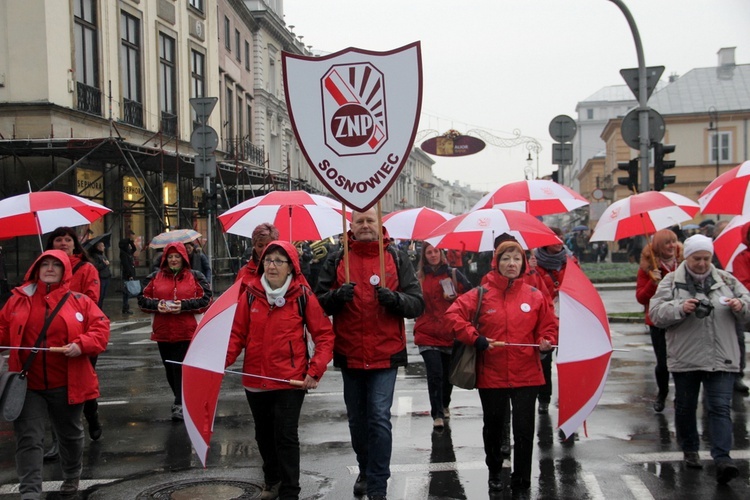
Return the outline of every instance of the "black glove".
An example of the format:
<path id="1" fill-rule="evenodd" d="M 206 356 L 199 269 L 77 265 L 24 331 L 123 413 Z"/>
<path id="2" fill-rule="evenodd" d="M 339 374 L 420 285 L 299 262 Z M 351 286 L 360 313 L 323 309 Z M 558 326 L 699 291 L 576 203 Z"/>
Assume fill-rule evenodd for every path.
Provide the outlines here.
<path id="1" fill-rule="evenodd" d="M 377 297 L 380 304 L 386 307 L 396 307 L 398 304 L 398 297 L 397 293 L 387 288 L 383 287 L 377 287 Z"/>
<path id="2" fill-rule="evenodd" d="M 489 342 L 485 336 L 483 336 L 479 335 L 474 344 L 475 348 L 480 352 L 488 349 L 489 347 Z"/>
<path id="3" fill-rule="evenodd" d="M 354 289 L 355 283 L 346 283 L 334 291 L 334 297 L 336 301 L 343 302 L 349 302 L 353 301 L 354 297 Z"/>

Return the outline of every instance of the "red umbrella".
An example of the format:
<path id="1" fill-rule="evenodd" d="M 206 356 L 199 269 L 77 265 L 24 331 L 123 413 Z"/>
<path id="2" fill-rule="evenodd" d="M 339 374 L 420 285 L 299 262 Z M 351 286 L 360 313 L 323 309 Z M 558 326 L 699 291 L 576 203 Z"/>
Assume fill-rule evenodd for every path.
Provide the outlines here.
<path id="1" fill-rule="evenodd" d="M 37 235 L 48 233 L 61 226 L 72 227 L 89 224 L 112 211 L 108 208 L 84 198 L 57 191 L 40 191 L 14 196 L 0 200 L 0 239 L 9 238 L 18 236 Z"/>
<path id="2" fill-rule="evenodd" d="M 568 265 L 559 295 L 559 334 L 557 360 L 559 410 L 558 419 L 558 426 L 567 437 L 574 433 L 584 422 L 595 407 L 601 397 L 607 377 L 612 351 L 611 335 L 605 307 L 596 289 L 579 267 L 575 265 Z"/>
<path id="3" fill-rule="evenodd" d="M 550 180 L 524 180 L 507 184 L 494 191 L 489 193 L 479 200 L 471 210 L 486 208 L 494 208 L 518 210 L 537 216 L 567 212 L 589 204 L 589 201 L 578 193 L 567 187 Z"/>
<path id="4" fill-rule="evenodd" d="M 526 213 L 513 210 L 491 209 L 480 209 L 453 218 L 442 224 L 425 238 L 426 242 L 438 248 L 461 249 L 478 252 L 494 250 L 494 239 L 502 233 L 511 234 L 526 249 L 562 243 L 560 239 L 546 226 L 534 217 Z"/>
<path id="5" fill-rule="evenodd" d="M 228 233 L 249 237 L 257 226 L 262 223 L 270 223 L 278 227 L 280 239 L 288 241 L 309 240 L 320 240 L 343 232 L 341 212 L 342 204 L 334 199 L 301 191 L 274 191 L 265 195 L 252 198 L 237 205 L 218 217 L 224 229 Z"/>
<path id="6" fill-rule="evenodd" d="M 743 241 L 742 230 L 743 226 L 750 221 L 750 215 L 744 215 L 734 217 L 714 241 L 714 252 L 725 270 L 732 272 L 734 259 L 739 253 L 747 248 Z"/>
<path id="7" fill-rule="evenodd" d="M 448 220 L 452 219 L 455 215 L 425 207 L 400 210 L 390 213 L 383 217 L 382 223 L 387 229 L 390 236 L 394 238 L 414 240 L 421 240 L 440 225 Z"/>
<path id="8" fill-rule="evenodd" d="M 632 236 L 651 234 L 657 231 L 691 219 L 698 213 L 699 205 L 693 201 L 681 195 L 666 191 L 649 191 L 630 196 L 612 203 L 601 216 L 589 241 L 613 241 Z"/>
<path id="9" fill-rule="evenodd" d="M 233 285 L 216 300 L 206 312 L 199 324 L 183 362 L 182 375 L 183 416 L 190 439 L 204 467 L 212 434 L 215 415 L 220 387 L 224 376 L 226 356 L 233 321 L 238 301 L 241 283 L 237 282 Z"/>
<path id="10" fill-rule="evenodd" d="M 732 214 L 739 215 L 750 214 L 750 190 L 748 186 L 750 182 L 750 161 L 746 161 L 713 180 L 703 191 L 698 199 L 702 213 L 719 214 Z"/>

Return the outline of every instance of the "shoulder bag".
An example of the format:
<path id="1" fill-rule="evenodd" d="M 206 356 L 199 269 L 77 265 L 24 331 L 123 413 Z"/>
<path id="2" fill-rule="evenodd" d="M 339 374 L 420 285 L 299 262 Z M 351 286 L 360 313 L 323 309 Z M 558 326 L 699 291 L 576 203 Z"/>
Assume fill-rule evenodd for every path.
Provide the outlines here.
<path id="1" fill-rule="evenodd" d="M 449 380 L 452 385 L 466 389 L 474 389 L 476 386 L 476 348 L 472 345 L 468 345 L 462 342 L 454 341 L 451 357 L 449 372 Z M 472 323 L 478 329 L 478 320 L 483 296 L 485 289 L 480 286 L 478 292 L 478 299 L 477 308 Z"/>

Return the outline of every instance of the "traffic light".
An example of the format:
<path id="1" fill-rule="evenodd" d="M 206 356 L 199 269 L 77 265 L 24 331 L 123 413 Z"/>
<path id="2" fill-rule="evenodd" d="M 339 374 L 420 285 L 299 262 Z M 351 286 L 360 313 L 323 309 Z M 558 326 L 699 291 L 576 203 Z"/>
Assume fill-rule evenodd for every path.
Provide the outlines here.
<path id="1" fill-rule="evenodd" d="M 674 160 L 665 160 L 664 157 L 669 154 L 674 152 L 677 147 L 675 145 L 656 143 L 654 146 L 654 191 L 662 191 L 666 185 L 674 183 L 676 180 L 676 176 L 671 175 L 664 176 L 664 171 L 675 167 L 676 163 Z"/>
<path id="2" fill-rule="evenodd" d="M 551 178 L 553 182 L 559 183 L 559 170 L 553 170 L 551 174 Z"/>
<path id="3" fill-rule="evenodd" d="M 628 177 L 618 177 L 618 184 L 626 186 L 633 192 L 637 192 L 638 184 L 638 165 L 639 161 L 637 157 L 627 162 L 617 162 L 617 168 L 628 172 Z"/>

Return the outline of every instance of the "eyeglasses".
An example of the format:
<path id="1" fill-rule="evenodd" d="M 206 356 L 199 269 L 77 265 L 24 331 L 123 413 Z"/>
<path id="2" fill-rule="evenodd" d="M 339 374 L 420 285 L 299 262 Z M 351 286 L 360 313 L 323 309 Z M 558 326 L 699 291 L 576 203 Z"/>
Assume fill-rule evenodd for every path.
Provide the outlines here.
<path id="1" fill-rule="evenodd" d="M 279 267 L 284 264 L 288 264 L 290 262 L 286 260 L 276 259 L 264 259 L 263 261 L 264 265 L 269 266 L 273 263 L 274 267 Z"/>

